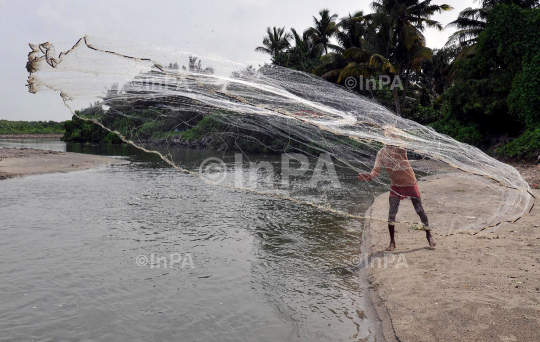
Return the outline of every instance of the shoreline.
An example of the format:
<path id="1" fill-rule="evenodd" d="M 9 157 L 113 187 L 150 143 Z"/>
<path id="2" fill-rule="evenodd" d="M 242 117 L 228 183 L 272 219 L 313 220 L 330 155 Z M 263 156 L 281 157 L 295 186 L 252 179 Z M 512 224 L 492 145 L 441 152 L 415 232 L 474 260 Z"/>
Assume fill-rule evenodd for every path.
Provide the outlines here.
<path id="1" fill-rule="evenodd" d="M 366 317 L 372 317 L 371 321 L 375 324 L 375 330 L 373 333 L 376 341 L 395 342 L 399 342 L 395 333 L 392 322 L 392 319 L 387 310 L 385 310 L 380 297 L 376 291 L 372 288 L 371 274 L 368 268 L 364 266 L 359 271 L 359 278 L 362 283 L 362 288 L 366 295 L 366 307 L 365 311 L 367 315 Z M 364 219 L 364 228 L 362 234 L 362 254 L 372 255 L 371 247 L 370 228 L 369 219 Z M 371 214 L 372 206 L 370 206 L 365 213 L 366 218 Z"/>
<path id="2" fill-rule="evenodd" d="M 30 138 L 49 139 L 58 139 L 63 137 L 63 134 L 0 134 L 0 139 L 13 139 Z"/>
<path id="3" fill-rule="evenodd" d="M 52 151 L 26 148 L 7 148 L 5 147 L 0 149 L 0 179 L 6 179 L 24 176 L 60 172 L 60 173 L 83 170 L 94 169 L 106 164 L 128 164 L 129 162 L 124 160 L 103 156 L 65 152 Z"/>
<path id="4" fill-rule="evenodd" d="M 391 264 L 387 267 L 364 267 L 362 271 L 368 284 L 368 297 L 380 322 L 385 341 L 537 341 L 540 328 L 540 207 L 536 205 L 531 212 L 515 222 L 502 224 L 493 231 L 478 235 L 460 234 L 444 235 L 433 231 L 437 245 L 434 249 L 428 247 L 424 232 L 411 230 L 406 224 L 396 224 L 396 251 L 384 252 L 389 240 L 386 223 L 368 219 L 364 221 L 364 249 L 371 257 L 406 258 L 407 267 L 396 268 Z M 455 209 L 461 204 L 469 210 L 483 211 L 487 205 L 479 193 L 467 189 L 468 202 L 454 204 L 454 210 L 437 210 L 433 198 L 453 195 L 451 187 L 459 187 L 453 174 L 439 176 L 419 183 L 424 205 L 428 216 L 443 222 L 451 222 L 455 216 L 468 215 Z M 383 217 L 387 215 L 387 204 L 388 192 L 377 197 L 365 216 Z M 406 199 L 398 214 L 398 220 L 418 220 L 410 201 Z M 540 171 L 536 170 L 530 181 L 535 182 Z M 534 196 L 540 199 L 540 191 L 533 189 Z"/>

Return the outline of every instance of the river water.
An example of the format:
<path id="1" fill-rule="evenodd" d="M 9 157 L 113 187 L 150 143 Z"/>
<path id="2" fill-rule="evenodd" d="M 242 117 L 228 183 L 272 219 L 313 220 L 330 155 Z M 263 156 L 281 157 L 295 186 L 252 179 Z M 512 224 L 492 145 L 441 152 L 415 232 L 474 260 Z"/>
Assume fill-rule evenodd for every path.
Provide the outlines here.
<path id="1" fill-rule="evenodd" d="M 29 147 L 117 156 L 130 160 L 131 164 L 109 166 L 94 170 L 33 176 L 1 181 L 0 228 L 0 341 L 375 341 L 376 322 L 365 313 L 367 302 L 358 273 L 349 267 L 352 258 L 361 253 L 363 222 L 322 212 L 311 207 L 243 191 L 209 186 L 196 177 L 170 169 L 154 157 L 125 146 L 100 146 L 67 144 L 59 140 L 0 140 L 0 146 Z M 186 162 L 212 156 L 213 152 L 177 150 L 176 154 Z M 371 203 L 369 198 L 349 200 L 362 213 Z"/>

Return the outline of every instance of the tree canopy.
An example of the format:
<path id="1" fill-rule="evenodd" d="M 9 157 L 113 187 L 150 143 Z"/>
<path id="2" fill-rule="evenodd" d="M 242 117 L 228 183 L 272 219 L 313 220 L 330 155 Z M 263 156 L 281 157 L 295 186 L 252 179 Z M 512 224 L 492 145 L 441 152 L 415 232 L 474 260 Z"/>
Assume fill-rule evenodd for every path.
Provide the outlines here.
<path id="1" fill-rule="evenodd" d="M 367 14 L 360 10 L 341 18 L 324 8 L 313 19 L 313 25 L 301 33 L 294 29 L 286 33 L 285 28 L 268 30 L 268 36 L 262 41 L 264 45 L 280 47 L 261 51 L 272 54 L 272 63 L 315 74 L 331 82 L 346 86 L 355 85 L 351 89 L 369 97 L 393 110 L 397 114 L 432 126 L 439 131 L 476 146 L 493 147 L 494 143 L 488 140 L 494 135 L 505 136 L 504 144 L 523 134 L 534 136 L 531 132 L 540 128 L 540 12 L 538 0 L 479 0 L 477 8 L 468 8 L 459 13 L 457 18 L 446 26 L 458 29 L 450 37 L 444 49 L 433 50 L 428 47 L 423 32 L 427 28 L 443 29 L 443 24 L 433 19 L 434 14 L 451 10 L 452 6 L 434 4 L 429 0 L 375 0 L 371 5 L 373 12 Z M 390 87 L 380 81 L 382 76 L 400 80 L 400 87 Z M 271 44 L 270 33 L 280 44 Z M 365 88 L 362 80 L 375 85 Z M 357 82 L 346 82 L 352 78 Z"/>

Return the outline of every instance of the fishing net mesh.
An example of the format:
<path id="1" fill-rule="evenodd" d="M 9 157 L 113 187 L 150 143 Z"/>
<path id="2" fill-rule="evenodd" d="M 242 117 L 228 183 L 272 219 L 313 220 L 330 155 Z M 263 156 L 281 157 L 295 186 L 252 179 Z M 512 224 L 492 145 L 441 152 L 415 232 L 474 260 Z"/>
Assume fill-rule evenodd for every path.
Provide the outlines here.
<path id="1" fill-rule="evenodd" d="M 384 107 L 362 96 L 309 74 L 271 65 L 255 68 L 214 56 L 205 56 L 203 62 L 186 52 L 143 46 L 127 46 L 117 42 L 97 41 L 84 36 L 74 46 L 63 49 L 48 43 L 31 46 L 27 66 L 29 72 L 28 85 L 30 92 L 57 91 L 72 114 L 80 119 L 93 122 L 127 143 L 154 154 L 174 168 L 197 177 L 209 184 L 238 189 L 314 207 L 341 215 L 384 221 L 388 221 L 388 199 L 379 200 L 366 212 L 367 206 L 382 192 L 400 190 L 417 178 L 423 204 L 433 230 L 441 234 L 492 231 L 505 222 L 515 221 L 532 209 L 534 200 L 527 183 L 513 167 L 493 159 L 476 148 L 456 141 L 429 128 L 398 116 Z M 187 159 L 173 147 L 187 147 L 223 151 L 206 158 Z M 410 225 L 420 221 L 406 209 L 396 217 L 395 223 Z M 376 163 L 381 166 L 380 172 L 371 172 Z"/>

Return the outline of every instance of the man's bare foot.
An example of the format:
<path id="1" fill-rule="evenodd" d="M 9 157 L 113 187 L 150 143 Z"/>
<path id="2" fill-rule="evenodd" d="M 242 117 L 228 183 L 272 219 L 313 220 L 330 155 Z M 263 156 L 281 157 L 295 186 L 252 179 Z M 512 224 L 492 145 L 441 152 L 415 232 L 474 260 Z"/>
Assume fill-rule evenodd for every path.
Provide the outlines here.
<path id="1" fill-rule="evenodd" d="M 427 239 L 429 243 L 430 247 L 435 247 L 437 245 L 432 236 L 428 236 L 430 237 L 427 237 Z"/>
<path id="2" fill-rule="evenodd" d="M 395 242 L 391 242 L 389 246 L 386 250 L 387 251 L 392 251 L 396 248 L 396 244 Z"/>

